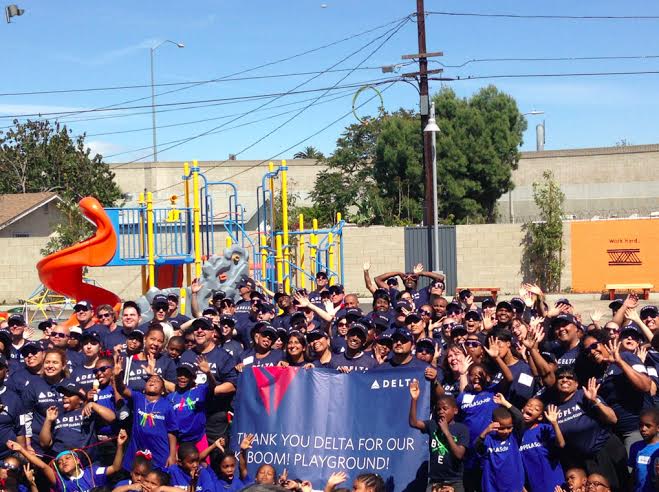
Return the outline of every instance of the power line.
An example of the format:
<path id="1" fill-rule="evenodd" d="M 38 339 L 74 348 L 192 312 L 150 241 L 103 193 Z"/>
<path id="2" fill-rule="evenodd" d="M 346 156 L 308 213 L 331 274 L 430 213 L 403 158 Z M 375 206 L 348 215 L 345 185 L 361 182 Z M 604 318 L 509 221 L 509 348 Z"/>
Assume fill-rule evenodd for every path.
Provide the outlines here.
<path id="1" fill-rule="evenodd" d="M 555 73 L 533 74 L 509 74 L 470 76 L 457 76 L 453 78 L 433 78 L 432 80 L 462 81 L 484 79 L 513 78 L 549 78 L 591 76 L 611 76 L 634 75 L 640 75 L 659 74 L 659 71 L 621 71 L 619 72 L 593 72 L 571 73 Z"/>
<path id="2" fill-rule="evenodd" d="M 397 32 L 410 20 L 410 16 L 406 16 L 393 28 L 381 35 L 373 39 L 363 46 L 354 51 L 328 68 L 332 69 L 339 65 L 377 41 L 389 35 L 381 45 L 361 62 L 363 63 L 366 60 Z M 205 136 L 211 132 L 217 129 L 230 124 L 239 119 L 251 113 L 259 110 L 289 93 L 284 93 L 280 96 L 274 98 L 257 107 L 238 116 L 228 122 L 192 136 L 184 141 L 172 145 L 160 150 L 164 152 L 194 140 Z M 304 85 L 319 77 L 322 73 L 310 78 L 294 87 L 290 92 L 295 91 Z M 125 164 L 127 165 L 152 156 L 152 153 L 150 153 Z M 349 74 L 340 79 L 332 88 L 336 89 L 339 82 L 346 78 Z M 314 104 L 312 102 L 308 107 Z M 242 149 L 241 152 L 247 149 Z M 223 161 L 221 164 L 228 161 Z"/>
<path id="3" fill-rule="evenodd" d="M 597 16 L 589 15 L 537 15 L 533 14 L 527 15 L 521 14 L 499 13 L 454 12 L 441 11 L 425 11 L 429 15 L 452 16 L 482 17 L 497 18 L 526 19 L 543 19 L 566 20 L 659 20 L 659 16 L 642 16 L 634 15 L 626 16 L 604 15 Z"/>
<path id="4" fill-rule="evenodd" d="M 347 72 L 354 69 L 349 68 L 343 69 L 336 69 L 323 72 L 321 71 L 313 71 L 259 75 L 244 77 L 227 77 L 220 79 L 211 79 L 195 81 L 175 82 L 154 84 L 155 87 L 163 87 L 187 85 L 216 83 L 223 82 L 242 81 L 268 79 L 276 79 L 310 75 L 322 73 Z M 0 93 L 0 97 L 32 95 L 62 94 L 69 93 L 101 92 L 106 91 L 127 90 L 149 88 L 151 84 L 144 84 L 140 85 L 125 85 L 87 88 L 61 89 L 56 89 L 14 92 Z M 380 71 L 382 67 L 379 66 L 375 67 L 359 67 L 354 70 L 362 71 Z M 399 66 L 409 65 L 414 62 L 404 63 Z"/>
<path id="5" fill-rule="evenodd" d="M 397 23 L 404 19 L 409 19 L 411 14 L 404 17 L 396 19 L 386 23 L 346 37 L 336 41 L 273 61 L 264 63 L 256 66 L 235 72 L 213 79 L 192 84 L 187 86 L 156 94 L 157 97 L 185 90 L 239 75 L 288 61 L 305 56 L 359 37 L 384 28 Z M 94 109 L 107 109 L 126 104 L 130 104 L 141 101 L 150 99 L 150 96 L 133 99 Z"/>
<path id="6" fill-rule="evenodd" d="M 595 61 L 604 60 L 621 60 L 644 59 L 655 59 L 659 58 L 659 55 L 630 55 L 628 56 L 592 56 L 570 57 L 540 57 L 518 58 L 474 58 L 457 65 L 449 65 L 437 60 L 430 59 L 429 61 L 440 65 L 446 68 L 461 68 L 471 63 L 492 62 L 525 62 L 548 61 L 587 61 L 591 60 Z"/>

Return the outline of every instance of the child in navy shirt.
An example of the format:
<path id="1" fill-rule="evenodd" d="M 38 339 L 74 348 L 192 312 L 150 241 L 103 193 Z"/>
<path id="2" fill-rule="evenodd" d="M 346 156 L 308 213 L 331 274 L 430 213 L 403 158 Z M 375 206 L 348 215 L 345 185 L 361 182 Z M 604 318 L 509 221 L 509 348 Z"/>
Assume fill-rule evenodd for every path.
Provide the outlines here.
<path id="1" fill-rule="evenodd" d="M 563 482 L 564 476 L 558 454 L 559 449 L 565 447 L 565 441 L 558 423 L 558 408 L 554 405 L 549 405 L 545 412 L 543 402 L 536 398 L 531 398 L 526 404 L 521 411 L 525 430 L 521 441 L 520 450 L 526 476 L 527 491 L 532 492 L 554 492 L 556 486 L 560 486 Z M 548 423 L 542 422 L 543 412 Z"/>
<path id="2" fill-rule="evenodd" d="M 430 449 L 429 484 L 433 486 L 440 485 L 449 485 L 462 490 L 463 461 L 466 451 L 470 444 L 469 437 L 469 429 L 464 425 L 453 421 L 458 412 L 457 402 L 451 395 L 443 395 L 438 398 L 436 405 L 436 419 L 420 421 L 417 417 L 417 401 L 420 394 L 418 381 L 414 379 L 410 385 L 411 401 L 409 415 L 409 425 L 430 436 L 429 445 Z"/>
<path id="3" fill-rule="evenodd" d="M 124 446 L 128 438 L 127 432 L 121 430 L 117 438 L 117 450 L 113 463 L 107 467 L 101 467 L 94 465 L 84 467 L 77 452 L 68 450 L 59 453 L 55 460 L 54 467 L 49 466 L 35 454 L 27 450 L 16 442 L 10 441 L 6 444 L 11 450 L 19 453 L 28 461 L 43 473 L 47 479 L 58 492 L 62 492 L 74 490 L 78 492 L 89 492 L 96 487 L 105 485 L 108 477 L 121 469 L 121 465 L 124 454 Z"/>
<path id="4" fill-rule="evenodd" d="M 640 415 L 640 420 L 639 429 L 643 440 L 637 442 L 632 445 L 630 450 L 628 466 L 633 469 L 634 492 L 649 492 L 657 490 L 659 479 L 657 475 L 657 464 L 659 461 L 659 408 L 654 407 L 643 410 Z"/>
<path id="5" fill-rule="evenodd" d="M 474 445 L 476 451 L 482 458 L 482 467 L 483 471 L 481 484 L 483 492 L 521 492 L 524 488 L 524 470 L 515 431 L 521 422 L 521 414 L 505 400 L 501 394 L 497 394 L 494 401 L 498 404 L 508 406 L 508 409 L 498 406 L 492 413 L 492 422 L 480 434 Z"/>
<path id="6" fill-rule="evenodd" d="M 178 462 L 167 469 L 170 476 L 170 485 L 179 489 L 183 488 L 191 492 L 215 492 L 215 485 L 208 470 L 200 465 L 200 455 L 194 443 L 189 442 L 185 442 L 180 444 L 178 451 Z"/>

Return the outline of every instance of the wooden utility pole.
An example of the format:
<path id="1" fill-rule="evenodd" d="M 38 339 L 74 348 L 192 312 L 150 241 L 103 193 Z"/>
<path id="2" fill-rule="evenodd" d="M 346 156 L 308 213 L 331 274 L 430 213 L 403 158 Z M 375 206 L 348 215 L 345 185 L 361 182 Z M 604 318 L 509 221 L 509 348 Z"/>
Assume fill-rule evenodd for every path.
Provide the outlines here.
<path id="1" fill-rule="evenodd" d="M 424 0 L 416 0 L 417 14 L 418 51 L 420 55 L 419 60 L 419 81 L 420 103 L 421 129 L 423 137 L 423 158 L 424 180 L 424 224 L 432 227 L 434 214 L 432 208 L 433 204 L 432 193 L 433 188 L 432 177 L 432 135 L 423 131 L 428 123 L 429 115 L 428 61 L 427 61 Z"/>

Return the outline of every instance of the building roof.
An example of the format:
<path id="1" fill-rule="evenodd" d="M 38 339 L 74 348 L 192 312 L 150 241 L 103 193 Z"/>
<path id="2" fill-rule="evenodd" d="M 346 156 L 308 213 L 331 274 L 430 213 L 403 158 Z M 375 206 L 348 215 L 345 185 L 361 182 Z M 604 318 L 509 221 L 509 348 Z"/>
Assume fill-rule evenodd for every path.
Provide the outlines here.
<path id="1" fill-rule="evenodd" d="M 58 194 L 51 192 L 39 192 L 37 193 L 13 194 L 6 194 L 0 195 L 0 230 L 19 220 L 40 207 L 54 200 L 59 200 Z"/>

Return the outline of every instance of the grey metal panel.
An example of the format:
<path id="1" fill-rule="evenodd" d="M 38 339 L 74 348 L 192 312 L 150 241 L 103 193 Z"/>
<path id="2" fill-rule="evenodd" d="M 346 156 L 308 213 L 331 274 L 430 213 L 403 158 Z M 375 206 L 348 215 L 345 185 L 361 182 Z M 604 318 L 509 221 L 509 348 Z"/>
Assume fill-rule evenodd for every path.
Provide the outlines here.
<path id="1" fill-rule="evenodd" d="M 440 258 L 440 265 L 437 267 L 433 265 L 432 250 L 432 228 L 426 227 L 406 227 L 404 232 L 405 242 L 405 270 L 410 272 L 417 263 L 422 263 L 425 268 L 443 272 L 446 277 L 446 293 L 452 295 L 457 286 L 456 226 L 440 226 L 439 230 Z M 426 279 L 422 279 L 418 285 L 424 288 L 430 282 Z"/>

